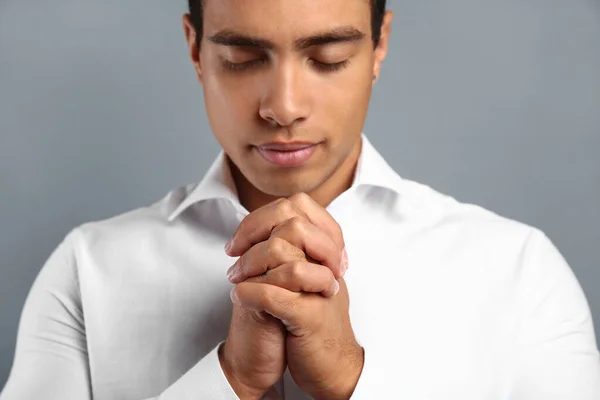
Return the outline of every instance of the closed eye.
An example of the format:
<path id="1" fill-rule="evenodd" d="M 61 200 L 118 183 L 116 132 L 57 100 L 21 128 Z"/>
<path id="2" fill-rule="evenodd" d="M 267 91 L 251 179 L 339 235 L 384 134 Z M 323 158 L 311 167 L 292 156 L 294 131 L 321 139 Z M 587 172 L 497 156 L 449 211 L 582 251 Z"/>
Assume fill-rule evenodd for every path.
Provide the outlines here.
<path id="1" fill-rule="evenodd" d="M 259 58 L 237 63 L 224 59 L 223 64 L 226 69 L 230 71 L 237 72 L 241 72 L 246 71 L 250 69 L 258 67 L 264 64 L 268 60 L 265 58 Z M 340 62 L 332 63 L 327 63 L 318 61 L 314 59 L 309 60 L 313 66 L 317 71 L 322 72 L 335 72 L 341 70 L 349 65 L 350 61 L 349 59 L 344 60 Z"/>
<path id="2" fill-rule="evenodd" d="M 348 66 L 350 62 L 349 58 L 345 60 L 340 62 L 332 63 L 326 63 L 318 61 L 313 59 L 314 60 L 311 60 L 313 65 L 316 70 L 323 72 L 333 72 L 338 71 Z"/>
<path id="3" fill-rule="evenodd" d="M 267 59 L 261 58 L 259 59 L 254 59 L 246 61 L 239 63 L 232 62 L 228 60 L 223 60 L 223 64 L 226 69 L 232 71 L 237 72 L 241 72 L 262 65 L 266 62 Z"/>

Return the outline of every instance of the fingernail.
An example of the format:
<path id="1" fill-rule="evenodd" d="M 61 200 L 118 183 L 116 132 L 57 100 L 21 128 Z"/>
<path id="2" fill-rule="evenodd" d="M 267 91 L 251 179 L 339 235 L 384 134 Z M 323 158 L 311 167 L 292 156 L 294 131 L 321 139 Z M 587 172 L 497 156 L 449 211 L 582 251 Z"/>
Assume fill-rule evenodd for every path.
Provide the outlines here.
<path id="1" fill-rule="evenodd" d="M 349 265 L 348 261 L 348 257 L 345 247 L 342 253 L 342 259 L 341 263 L 342 273 L 345 273 L 348 269 Z"/>
<path id="2" fill-rule="evenodd" d="M 334 280 L 334 286 L 333 284 L 334 290 L 333 288 L 334 296 L 337 295 L 340 289 L 339 282 L 336 280 Z"/>
<path id="3" fill-rule="evenodd" d="M 226 243 L 225 247 L 225 251 L 228 255 L 232 247 L 233 242 L 233 238 L 232 238 Z"/>
<path id="4" fill-rule="evenodd" d="M 232 303 L 239 306 L 241 304 L 235 290 L 237 288 L 233 287 L 230 292 L 230 296 Z"/>
<path id="5" fill-rule="evenodd" d="M 236 264 L 233 264 L 227 271 L 227 277 L 230 281 L 233 280 L 233 279 L 235 275 Z"/>

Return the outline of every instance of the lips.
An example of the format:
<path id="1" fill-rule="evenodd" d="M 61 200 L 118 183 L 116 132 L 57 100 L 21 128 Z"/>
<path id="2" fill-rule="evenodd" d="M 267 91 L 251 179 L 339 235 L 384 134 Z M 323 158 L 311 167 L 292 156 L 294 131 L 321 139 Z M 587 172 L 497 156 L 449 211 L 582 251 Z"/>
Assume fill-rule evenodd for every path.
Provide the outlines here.
<path id="1" fill-rule="evenodd" d="M 295 167 L 303 165 L 309 160 L 316 150 L 317 144 L 311 143 L 305 143 L 296 142 L 294 143 L 270 143 L 255 147 L 264 160 L 272 164 L 282 167 Z"/>
<path id="2" fill-rule="evenodd" d="M 258 147 L 265 150 L 284 151 L 295 151 L 304 149 L 316 145 L 312 143 L 272 143 L 264 145 Z"/>

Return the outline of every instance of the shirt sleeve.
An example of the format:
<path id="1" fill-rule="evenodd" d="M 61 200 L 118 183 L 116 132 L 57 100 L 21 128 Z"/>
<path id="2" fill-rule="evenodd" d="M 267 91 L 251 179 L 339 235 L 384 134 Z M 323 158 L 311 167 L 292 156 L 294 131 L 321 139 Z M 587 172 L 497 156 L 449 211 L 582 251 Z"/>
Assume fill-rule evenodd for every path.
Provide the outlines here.
<path id="1" fill-rule="evenodd" d="M 550 240 L 541 232 L 535 230 L 528 243 L 519 278 L 518 300 L 522 310 L 520 318 L 520 333 L 518 339 L 518 355 L 512 400 L 562 400 L 566 399 L 593 400 L 600 399 L 600 358 L 597 347 L 590 309 L 582 289 L 573 272 L 565 260 Z"/>
<path id="2" fill-rule="evenodd" d="M 13 366 L 7 383 L 0 395 L 0 400 L 33 399 L 62 400 L 76 400 L 93 399 L 87 348 L 86 333 L 80 294 L 77 269 L 74 255 L 72 233 L 58 247 L 50 257 L 38 275 L 29 293 L 21 316 Z M 239 400 L 229 384 L 220 366 L 217 347 L 155 399 L 160 400 L 214 399 Z"/>
<path id="3" fill-rule="evenodd" d="M 215 348 L 177 381 L 167 389 L 160 396 L 147 400 L 190 400 L 207 399 L 240 400 L 229 384 L 221 368 L 218 356 L 219 345 Z"/>

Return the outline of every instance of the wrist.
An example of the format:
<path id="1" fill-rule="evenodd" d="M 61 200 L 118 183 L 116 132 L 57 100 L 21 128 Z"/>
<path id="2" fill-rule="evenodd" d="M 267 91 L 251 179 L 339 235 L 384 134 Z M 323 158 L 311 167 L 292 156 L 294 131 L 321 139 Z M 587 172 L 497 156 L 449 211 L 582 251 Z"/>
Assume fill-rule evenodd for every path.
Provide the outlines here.
<path id="1" fill-rule="evenodd" d="M 246 384 L 235 371 L 235 363 L 225 355 L 226 342 L 219 347 L 218 353 L 220 365 L 223 372 L 232 389 L 241 400 L 258 400 L 262 398 L 266 391 L 252 387 Z"/>
<path id="2" fill-rule="evenodd" d="M 317 400 L 346 400 L 350 399 L 355 390 L 361 376 L 364 363 L 364 350 L 357 342 L 355 345 L 351 345 L 340 350 L 340 355 L 335 364 L 335 373 L 331 375 L 316 387 L 308 388 L 304 388 L 311 397 Z"/>
<path id="3" fill-rule="evenodd" d="M 364 349 L 357 343 L 344 352 L 342 365 L 347 366 L 343 370 L 343 375 L 341 375 L 336 383 L 332 387 L 332 391 L 330 395 L 326 396 L 327 400 L 346 400 L 350 399 L 359 381 L 364 365 Z"/>

